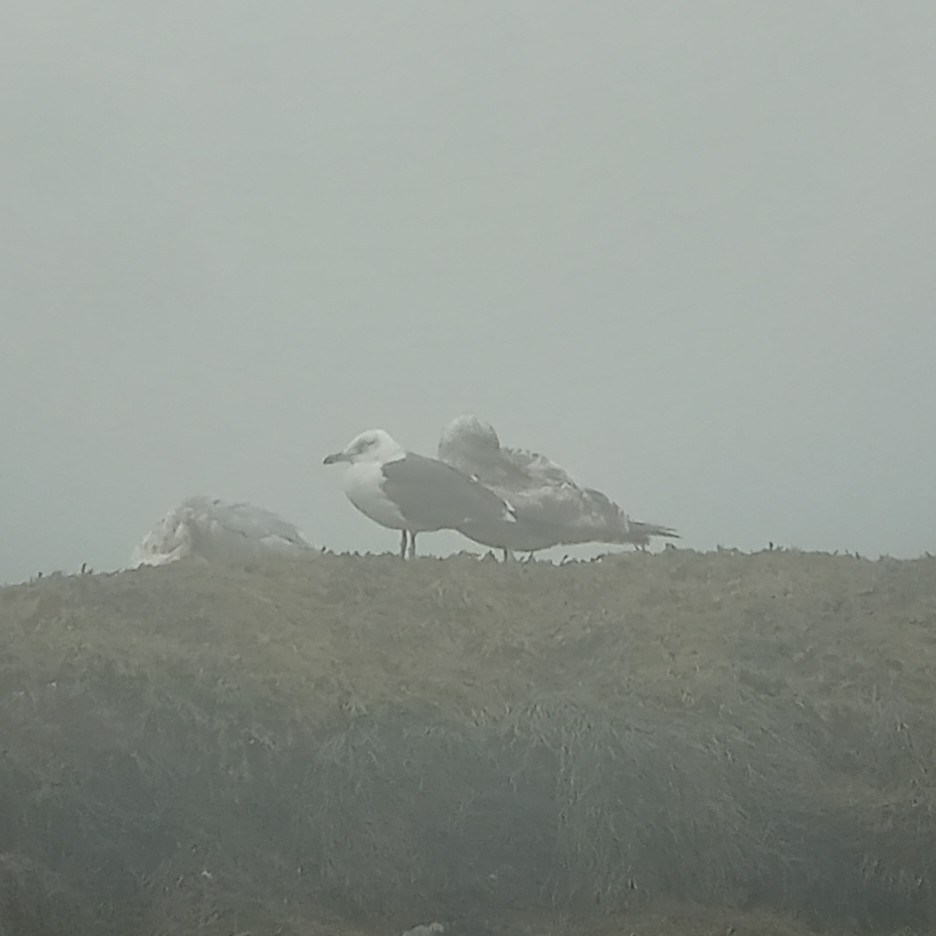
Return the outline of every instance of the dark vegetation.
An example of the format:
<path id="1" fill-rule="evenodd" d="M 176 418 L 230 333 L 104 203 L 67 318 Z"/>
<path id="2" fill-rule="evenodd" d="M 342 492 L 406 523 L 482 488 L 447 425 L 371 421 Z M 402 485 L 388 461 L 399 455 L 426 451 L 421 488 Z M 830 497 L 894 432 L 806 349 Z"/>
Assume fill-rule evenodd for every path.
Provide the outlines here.
<path id="1" fill-rule="evenodd" d="M 564 565 L 508 564 L 462 556 L 445 560 L 321 555 L 238 566 L 179 565 L 110 575 L 50 576 L 0 592 L 0 935 L 397 933 L 414 923 L 442 919 L 453 934 L 674 933 L 932 932 L 936 927 L 936 560 L 902 561 L 780 551 L 701 554 L 676 550 Z"/>

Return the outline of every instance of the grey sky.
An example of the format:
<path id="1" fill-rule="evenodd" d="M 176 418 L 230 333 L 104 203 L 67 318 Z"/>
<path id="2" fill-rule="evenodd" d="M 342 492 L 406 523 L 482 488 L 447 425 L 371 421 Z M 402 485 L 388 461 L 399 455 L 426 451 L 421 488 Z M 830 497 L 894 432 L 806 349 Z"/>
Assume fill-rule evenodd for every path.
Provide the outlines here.
<path id="1" fill-rule="evenodd" d="M 295 521 L 313 541 L 339 549 L 394 550 L 398 538 L 355 512 L 321 458 L 365 428 L 383 427 L 411 450 L 433 454 L 442 425 L 466 410 L 493 422 L 504 443 L 540 449 L 641 519 L 674 525 L 692 547 L 786 545 L 911 556 L 934 547 L 936 292 L 936 6 L 929 2 L 544 2 L 279 3 L 14 0 L 0 12 L 0 150 L 3 324 L 0 348 L 0 581 L 20 580 L 40 569 L 119 566 L 160 515 L 193 492 L 254 501 Z M 457 535 L 425 535 L 421 552 L 461 548 Z"/>

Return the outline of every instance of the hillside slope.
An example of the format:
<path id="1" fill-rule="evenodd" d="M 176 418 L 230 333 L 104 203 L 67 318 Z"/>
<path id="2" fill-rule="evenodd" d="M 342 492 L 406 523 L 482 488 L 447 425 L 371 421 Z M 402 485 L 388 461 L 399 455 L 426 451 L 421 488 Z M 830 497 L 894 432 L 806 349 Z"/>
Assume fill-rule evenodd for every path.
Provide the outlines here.
<path id="1" fill-rule="evenodd" d="M 550 932 L 546 920 L 566 920 L 555 932 L 643 932 L 723 932 L 726 913 L 739 934 L 750 914 L 768 914 L 750 932 L 806 932 L 808 928 L 928 931 L 936 922 L 936 785 L 936 560 L 897 561 L 775 551 L 752 555 L 667 551 L 564 565 L 495 563 L 464 556 L 404 563 L 392 557 L 313 556 L 216 567 L 182 564 L 110 575 L 54 576 L 0 590 L 0 732 L 0 933 L 297 933 L 352 931 L 389 933 L 423 919 L 445 919 L 452 933 Z M 708 930 L 671 922 L 716 918 Z"/>

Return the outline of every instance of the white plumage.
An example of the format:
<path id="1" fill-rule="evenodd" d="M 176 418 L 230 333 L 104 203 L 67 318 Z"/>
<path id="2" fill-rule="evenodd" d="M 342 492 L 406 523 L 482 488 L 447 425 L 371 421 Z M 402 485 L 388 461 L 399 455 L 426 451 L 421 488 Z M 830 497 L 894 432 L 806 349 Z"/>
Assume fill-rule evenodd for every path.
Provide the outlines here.
<path id="1" fill-rule="evenodd" d="M 302 553 L 314 549 L 298 529 L 272 512 L 248 503 L 234 503 L 205 496 L 193 496 L 165 515 L 134 549 L 130 566 L 151 565 L 157 566 L 190 557 L 210 561 L 220 559 L 246 558 L 275 553 Z"/>
<path id="2" fill-rule="evenodd" d="M 447 529 L 457 530 L 475 541 L 490 545 L 487 541 L 492 533 L 499 539 L 508 531 L 518 526 L 513 510 L 508 503 L 481 484 L 441 461 L 408 452 L 383 429 L 374 429 L 358 434 L 342 451 L 327 455 L 324 464 L 347 463 L 343 484 L 347 497 L 356 508 L 381 526 L 401 531 L 400 556 L 415 556 L 415 538 L 418 533 Z"/>

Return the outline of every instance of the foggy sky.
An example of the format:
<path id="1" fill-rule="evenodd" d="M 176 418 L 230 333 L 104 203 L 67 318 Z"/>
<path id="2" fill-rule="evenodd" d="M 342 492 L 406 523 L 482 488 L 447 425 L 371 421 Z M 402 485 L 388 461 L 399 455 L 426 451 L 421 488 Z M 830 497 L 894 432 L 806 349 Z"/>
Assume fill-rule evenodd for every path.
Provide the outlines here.
<path id="1" fill-rule="evenodd" d="M 39 570 L 118 567 L 162 514 L 193 492 L 253 501 L 297 523 L 315 543 L 338 549 L 393 550 L 399 538 L 359 514 L 342 495 L 340 472 L 320 459 L 365 428 L 384 427 L 411 450 L 433 455 L 442 425 L 461 412 L 491 420 L 504 443 L 542 450 L 640 519 L 676 526 L 690 547 L 783 545 L 912 556 L 934 547 L 936 310 L 936 6 L 929 2 L 705 2 L 403 2 L 303 3 L 14 0 L 0 14 L 2 337 L 0 351 L 0 581 L 20 581 Z M 453 533 L 420 536 L 420 550 L 440 552 L 471 545 Z"/>

